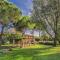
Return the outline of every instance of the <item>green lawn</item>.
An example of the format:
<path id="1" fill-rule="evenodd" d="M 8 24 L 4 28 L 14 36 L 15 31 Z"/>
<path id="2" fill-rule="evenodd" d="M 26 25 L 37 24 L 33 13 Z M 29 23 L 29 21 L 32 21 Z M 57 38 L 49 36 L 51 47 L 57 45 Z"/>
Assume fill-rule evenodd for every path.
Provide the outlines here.
<path id="1" fill-rule="evenodd" d="M 32 46 L 25 48 L 14 48 L 11 52 L 7 53 L 0 53 L 0 60 L 60 60 L 60 47 L 58 46 L 59 47 L 54 47 L 41 45 L 34 45 L 36 46 Z"/>

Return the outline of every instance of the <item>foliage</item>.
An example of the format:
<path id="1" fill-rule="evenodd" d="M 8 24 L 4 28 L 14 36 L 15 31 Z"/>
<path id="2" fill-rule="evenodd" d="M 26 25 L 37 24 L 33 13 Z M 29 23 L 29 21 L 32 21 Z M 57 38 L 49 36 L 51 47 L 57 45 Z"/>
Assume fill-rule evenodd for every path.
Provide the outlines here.
<path id="1" fill-rule="evenodd" d="M 15 24 L 16 30 L 20 31 L 24 31 L 22 30 L 28 27 L 29 17 L 30 16 L 22 16 L 19 21 Z"/>
<path id="2" fill-rule="evenodd" d="M 45 35 L 43 35 L 39 38 L 41 38 L 41 40 L 49 40 L 49 36 Z"/>
<path id="3" fill-rule="evenodd" d="M 22 39 L 22 35 L 18 34 L 8 34 L 7 39 L 12 40 L 21 40 Z"/>
<path id="4" fill-rule="evenodd" d="M 36 24 L 32 22 L 28 22 L 28 28 L 30 29 L 34 29 L 36 25 Z"/>
<path id="5" fill-rule="evenodd" d="M 0 1 L 0 22 L 4 24 L 7 24 L 12 21 L 14 22 L 17 21 L 20 17 L 21 12 L 15 5 L 4 0 Z"/>

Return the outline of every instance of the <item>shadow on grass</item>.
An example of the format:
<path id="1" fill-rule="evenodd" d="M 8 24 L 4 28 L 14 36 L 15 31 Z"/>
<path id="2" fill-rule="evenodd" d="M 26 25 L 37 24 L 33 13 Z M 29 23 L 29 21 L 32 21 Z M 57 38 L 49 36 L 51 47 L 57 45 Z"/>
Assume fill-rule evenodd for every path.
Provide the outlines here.
<path id="1" fill-rule="evenodd" d="M 32 49 L 34 48 L 29 49 L 31 48 L 26 49 L 28 48 L 25 49 L 13 50 L 11 54 L 9 56 L 13 58 L 11 59 L 18 60 L 31 60 L 35 58 L 39 58 L 37 57 L 39 53 L 40 55 L 42 52 L 42 50 L 45 50 L 53 48 L 51 47 L 48 48 L 36 48 Z"/>
<path id="2" fill-rule="evenodd" d="M 55 53 L 57 54 L 46 55 L 42 55 L 44 56 L 40 55 L 42 56 L 33 56 L 32 60 L 60 60 L 60 53 Z"/>
<path id="3" fill-rule="evenodd" d="M 52 47 L 47 47 L 45 48 L 28 48 L 24 49 L 26 48 L 22 49 L 20 48 L 16 50 L 13 50 L 9 55 L 9 53 L 5 55 L 4 54 L 2 58 L 0 58 L 0 60 L 60 60 L 59 57 L 60 59 L 60 54 L 59 53 L 55 53 L 54 51 L 56 50 Z M 51 53 L 51 51 L 54 52 L 53 54 L 47 54 L 47 55 L 44 53 L 48 53 L 46 52 Z M 41 55 L 41 54 L 45 54 L 46 55 Z M 52 49 L 54 50 L 51 50 Z"/>
<path id="4" fill-rule="evenodd" d="M 13 54 L 13 56 L 18 55 L 25 56 L 26 58 L 26 56 L 30 57 L 41 53 L 45 50 L 51 49 L 53 47 L 48 47 L 50 48 L 25 48 L 27 49 L 23 48 L 25 49 L 13 50 L 12 56 Z"/>

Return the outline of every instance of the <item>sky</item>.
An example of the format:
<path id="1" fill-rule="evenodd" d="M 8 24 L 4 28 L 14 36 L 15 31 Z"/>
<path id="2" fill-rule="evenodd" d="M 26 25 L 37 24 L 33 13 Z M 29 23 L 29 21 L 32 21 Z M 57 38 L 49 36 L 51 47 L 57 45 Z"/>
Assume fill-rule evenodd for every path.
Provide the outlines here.
<path id="1" fill-rule="evenodd" d="M 21 9 L 23 15 L 30 15 L 31 14 L 32 6 L 32 0 L 8 0 L 13 3 L 17 6 L 17 7 Z"/>

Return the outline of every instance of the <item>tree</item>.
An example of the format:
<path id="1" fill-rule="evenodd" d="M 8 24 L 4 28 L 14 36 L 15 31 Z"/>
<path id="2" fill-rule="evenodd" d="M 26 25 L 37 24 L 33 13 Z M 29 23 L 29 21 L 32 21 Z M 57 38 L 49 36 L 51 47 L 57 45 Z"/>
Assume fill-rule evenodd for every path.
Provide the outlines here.
<path id="1" fill-rule="evenodd" d="M 6 36 L 7 41 L 8 39 L 11 44 L 12 42 L 14 46 L 16 43 L 19 44 L 17 42 L 22 40 L 22 36 L 23 35 L 19 34 L 15 33 L 17 34 L 4 34 L 8 36 Z"/>
<path id="2" fill-rule="evenodd" d="M 15 26 L 17 31 L 22 32 L 22 38 L 24 36 L 24 31 L 22 31 L 28 27 L 29 18 L 31 17 L 27 16 L 22 16 L 18 22 L 13 25 Z M 20 45 L 21 43 L 20 47 L 22 47 L 24 45 L 23 41 L 20 41 Z M 22 40 L 23 40 L 24 39 L 22 39 Z"/>
<path id="3" fill-rule="evenodd" d="M 2 28 L 0 36 L 0 45 L 2 42 L 2 37 L 5 25 L 6 27 L 10 22 L 14 23 L 18 21 L 19 20 L 21 15 L 21 11 L 13 4 L 8 2 L 9 1 L 4 0 L 0 0 L 0 24 L 2 24 Z"/>
<path id="4" fill-rule="evenodd" d="M 24 36 L 25 31 L 22 30 L 24 30 L 28 29 L 27 28 L 31 30 L 32 30 L 32 35 L 33 35 L 35 24 L 36 23 L 32 23 L 30 17 L 28 16 L 22 16 L 20 20 L 21 21 L 19 21 L 15 24 L 16 30 L 22 32 L 22 36 Z M 23 44 L 25 43 L 21 44 L 21 46 L 26 44 Z M 22 42 L 22 41 L 21 40 L 21 42 Z"/>
<path id="5" fill-rule="evenodd" d="M 28 23 L 28 28 L 33 31 L 31 33 L 32 35 L 34 40 L 34 32 L 36 24 L 34 22 L 30 21 Z"/>
<path id="6" fill-rule="evenodd" d="M 28 27 L 29 17 L 27 16 L 22 16 L 18 22 L 13 25 L 16 27 L 16 30 L 22 32 L 24 34 L 23 30 L 27 28 Z"/>
<path id="7" fill-rule="evenodd" d="M 44 28 L 47 33 L 53 38 L 54 38 L 54 46 L 56 46 L 57 37 L 58 33 L 57 34 L 58 30 L 58 24 L 60 17 L 59 19 L 60 13 L 60 1 L 58 0 L 34 0 L 36 1 L 33 0 L 34 12 L 34 18 L 39 18 L 38 19 L 40 21 L 41 21 Z M 34 19 L 36 20 L 38 20 L 36 19 Z M 59 22 L 59 24 L 60 24 L 60 23 Z"/>

